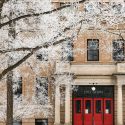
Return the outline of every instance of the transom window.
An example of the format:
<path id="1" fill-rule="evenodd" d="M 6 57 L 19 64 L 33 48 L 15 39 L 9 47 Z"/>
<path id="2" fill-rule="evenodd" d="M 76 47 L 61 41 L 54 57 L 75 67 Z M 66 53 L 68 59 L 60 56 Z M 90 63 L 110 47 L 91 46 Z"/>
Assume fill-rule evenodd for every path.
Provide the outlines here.
<path id="1" fill-rule="evenodd" d="M 87 42 L 87 60 L 90 61 L 99 61 L 99 40 L 97 39 L 88 39 Z"/>
<path id="2" fill-rule="evenodd" d="M 125 59 L 124 60 L 125 57 L 125 53 L 124 55 L 125 51 L 124 50 L 125 46 L 124 48 L 125 43 L 124 45 L 124 40 L 118 39 L 120 40 L 114 40 L 113 43 L 113 60 L 116 61 L 124 61 Z"/>

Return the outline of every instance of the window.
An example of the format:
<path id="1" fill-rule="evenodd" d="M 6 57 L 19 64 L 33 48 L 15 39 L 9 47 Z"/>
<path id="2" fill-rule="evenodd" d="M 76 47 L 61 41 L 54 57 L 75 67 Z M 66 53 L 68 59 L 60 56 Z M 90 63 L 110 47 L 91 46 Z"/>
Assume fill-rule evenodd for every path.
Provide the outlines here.
<path id="1" fill-rule="evenodd" d="M 99 40 L 95 39 L 90 39 L 88 40 L 87 41 L 87 60 L 90 61 L 99 61 Z"/>
<path id="2" fill-rule="evenodd" d="M 38 60 L 43 61 L 48 61 L 48 51 L 46 49 L 42 49 L 44 50 L 38 52 L 36 56 Z"/>
<path id="3" fill-rule="evenodd" d="M 108 112 L 108 114 L 111 114 L 111 100 L 106 100 L 106 109 Z"/>
<path id="4" fill-rule="evenodd" d="M 14 82 L 14 86 L 13 84 L 14 88 L 14 94 L 18 96 L 21 96 L 22 94 L 22 77 L 19 77 L 17 82 Z"/>
<path id="5" fill-rule="evenodd" d="M 37 77 L 36 80 L 36 94 L 37 102 L 42 105 L 44 105 L 48 103 L 48 83 L 47 85 L 48 81 L 46 77 Z"/>
<path id="6" fill-rule="evenodd" d="M 15 121 L 14 120 L 13 125 L 22 125 L 22 121 Z"/>
<path id="7" fill-rule="evenodd" d="M 112 8 L 115 14 L 120 14 L 122 12 L 122 8 L 123 8 L 122 4 L 120 3 L 113 2 L 112 4 Z"/>
<path id="8" fill-rule="evenodd" d="M 75 107 L 76 105 L 76 113 L 81 113 L 81 100 L 77 100 L 76 103 Z"/>
<path id="9" fill-rule="evenodd" d="M 113 43 L 113 60 L 116 61 L 124 61 L 124 41 L 122 40 L 114 40 Z"/>
<path id="10" fill-rule="evenodd" d="M 89 13 L 92 13 L 94 10 L 93 4 L 91 3 L 87 4 L 89 3 L 85 4 L 85 11 Z"/>
<path id="11" fill-rule="evenodd" d="M 101 100 L 96 100 L 96 108 L 95 106 L 96 109 L 96 113 L 101 113 Z"/>
<path id="12" fill-rule="evenodd" d="M 86 113 L 88 113 L 86 114 L 91 113 L 91 100 L 86 100 L 86 106 L 85 104 L 86 108 Z"/>
<path id="13" fill-rule="evenodd" d="M 62 57 L 64 61 L 73 61 L 73 43 L 69 41 L 69 42 L 64 43 L 62 50 L 63 48 L 62 52 L 63 50 L 63 57 Z"/>
<path id="14" fill-rule="evenodd" d="M 35 121 L 35 125 L 48 125 L 48 119 L 36 119 Z"/>

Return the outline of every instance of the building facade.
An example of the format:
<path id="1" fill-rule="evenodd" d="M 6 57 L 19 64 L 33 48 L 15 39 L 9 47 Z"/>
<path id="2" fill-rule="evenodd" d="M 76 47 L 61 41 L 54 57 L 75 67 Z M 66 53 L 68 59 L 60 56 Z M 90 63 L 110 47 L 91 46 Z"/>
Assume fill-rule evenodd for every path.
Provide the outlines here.
<path id="1" fill-rule="evenodd" d="M 56 61 L 56 69 L 53 75 L 57 75 L 57 80 L 58 77 L 66 74 L 66 73 L 70 73 L 73 79 L 73 84 L 63 84 L 64 97 L 63 103 L 61 103 L 62 97 L 62 89 L 61 91 L 62 84 L 56 84 L 54 90 L 55 94 L 53 102 L 54 108 L 53 116 L 46 118 L 40 116 L 35 118 L 31 119 L 22 120 L 22 124 L 25 125 L 40 125 L 46 124 L 51 125 L 55 124 L 56 125 L 64 124 L 71 125 L 124 125 L 125 123 L 125 64 L 124 59 L 122 55 L 124 55 L 124 41 L 118 38 L 114 35 L 109 35 L 108 40 L 105 41 L 106 35 L 99 30 L 93 31 L 95 30 L 89 30 L 84 33 L 80 34 L 77 40 L 73 42 L 72 48 L 73 46 L 72 52 L 73 50 L 72 58 L 67 58 L 71 61 L 64 61 L 63 69 L 58 75 L 58 70 L 60 70 L 60 65 L 61 61 Z M 75 51 L 77 47 L 84 52 Z M 111 48 L 111 51 L 106 51 Z M 76 88 L 76 90 L 72 89 L 70 88 Z M 52 90 L 49 88 L 49 92 Z M 117 43 L 116 46 L 113 44 Z M 122 45 L 123 46 L 119 46 L 119 44 Z M 50 94 L 49 96 L 51 96 L 51 92 Z M 56 77 L 55 80 L 56 82 Z M 63 83 L 63 79 L 62 82 Z"/>
<path id="2" fill-rule="evenodd" d="M 123 39 L 125 35 L 122 36 L 122 38 L 118 35 L 114 33 L 120 30 L 120 31 L 124 31 L 124 24 L 120 24 L 116 27 L 110 27 L 107 31 L 103 31 L 99 29 L 91 28 L 78 34 L 78 39 L 67 45 L 71 51 L 67 59 L 63 63 L 61 74 L 59 70 L 62 63 L 59 59 L 56 63 L 55 70 L 51 70 L 51 67 L 47 67 L 48 72 L 46 74 L 46 70 L 40 71 L 40 77 L 46 77 L 51 84 L 51 73 L 54 77 L 55 82 L 58 78 L 58 77 L 67 74 L 71 74 L 73 84 L 56 84 L 53 90 L 50 88 L 53 86 L 45 86 L 48 91 L 48 96 L 52 97 L 52 90 L 55 94 L 53 99 L 51 100 L 53 105 L 53 115 L 50 117 L 45 117 L 41 115 L 30 118 L 22 119 L 22 122 L 15 122 L 14 125 L 59 125 L 63 124 L 68 125 L 125 125 L 125 40 Z M 31 91 L 35 80 L 40 84 L 39 80 L 30 68 L 23 66 L 20 67 L 22 74 L 21 82 L 22 80 L 22 86 L 19 88 L 23 90 L 21 92 L 19 89 L 18 93 L 25 95 L 29 92 L 31 97 L 35 90 Z M 42 54 L 36 56 L 38 60 L 43 61 L 41 60 L 47 61 L 47 56 L 44 60 Z M 57 0 L 52 2 L 57 8 L 60 4 L 60 2 Z M 31 74 L 27 78 L 23 73 L 27 73 L 27 72 Z M 64 98 L 62 102 L 61 101 L 63 91 L 64 93 Z M 30 88 L 24 83 L 30 83 Z M 37 92 L 40 92 L 39 88 L 37 88 Z M 104 1 L 108 3 L 108 0 Z M 43 66 L 44 68 L 45 69 L 47 68 Z M 1 123 L 2 125 L 5 123 Z M 40 66 L 42 67 L 41 63 Z"/>
<path id="3" fill-rule="evenodd" d="M 125 120 L 125 103 L 124 101 L 125 97 L 124 93 L 125 85 L 125 77 L 124 75 L 125 71 L 124 69 L 125 65 L 124 61 L 118 60 L 119 56 L 114 56 L 116 51 L 114 53 L 113 48 L 112 48 L 112 52 L 107 53 L 105 48 L 105 50 L 101 49 L 107 44 L 104 45 L 103 41 L 106 36 L 101 35 L 102 40 L 97 38 L 100 36 L 95 35 L 95 34 L 100 31 L 96 31 L 90 30 L 89 33 L 85 33 L 80 36 L 82 37 L 79 37 L 76 46 L 74 43 L 74 48 L 79 46 L 78 43 L 80 43 L 80 47 L 84 50 L 84 52 L 80 54 L 76 53 L 74 57 L 74 59 L 66 69 L 66 71 L 68 67 L 74 75 L 74 83 L 73 85 L 78 87 L 78 90 L 74 92 L 75 91 L 70 91 L 69 86 L 66 86 L 65 91 L 65 110 L 63 112 L 60 107 L 59 103 L 59 99 L 55 99 L 55 112 L 55 123 L 60 125 L 62 121 L 61 118 L 64 118 L 64 124 L 83 125 L 123 125 Z M 107 41 L 105 42 L 110 42 L 110 46 L 114 47 L 114 41 L 116 37 L 114 36 Z M 60 114 L 60 109 L 64 114 L 65 118 L 64 116 L 58 114 Z M 95 45 L 100 46 L 96 49 Z M 84 48 L 89 48 L 90 46 L 90 49 L 86 49 Z M 58 90 L 60 88 L 55 88 Z M 92 45 L 89 44 L 94 44 Z"/>

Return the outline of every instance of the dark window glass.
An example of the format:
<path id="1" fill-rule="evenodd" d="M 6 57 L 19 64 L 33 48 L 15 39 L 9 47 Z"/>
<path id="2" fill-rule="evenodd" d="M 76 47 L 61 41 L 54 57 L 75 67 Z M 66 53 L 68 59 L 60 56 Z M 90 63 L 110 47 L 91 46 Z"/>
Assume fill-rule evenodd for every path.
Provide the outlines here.
<path id="1" fill-rule="evenodd" d="M 87 45 L 88 43 L 87 50 L 87 60 L 90 61 L 99 61 L 99 40 L 95 39 L 91 39 L 93 40 L 88 40 L 88 41 Z"/>
<path id="2" fill-rule="evenodd" d="M 35 125 L 48 125 L 48 119 L 36 119 L 35 121 Z"/>
<path id="3" fill-rule="evenodd" d="M 85 113 L 88 113 L 86 114 L 91 113 L 91 100 L 86 100 L 86 106 L 85 111 L 86 109 Z"/>
<path id="4" fill-rule="evenodd" d="M 64 43 L 62 50 L 63 52 L 63 57 L 62 57 L 64 61 L 73 61 L 73 43 L 71 42 L 68 42 Z"/>
<path id="5" fill-rule="evenodd" d="M 106 112 L 107 114 L 111 114 L 111 100 L 106 100 Z"/>
<path id="6" fill-rule="evenodd" d="M 77 100 L 76 103 L 75 107 L 76 105 L 76 113 L 81 113 L 81 100 Z"/>
<path id="7" fill-rule="evenodd" d="M 122 40 L 116 40 L 114 41 L 113 42 L 113 60 L 116 61 L 124 61 L 124 41 Z"/>
<path id="8" fill-rule="evenodd" d="M 46 50 L 43 50 L 39 52 L 38 52 L 36 56 L 38 60 L 43 61 L 48 61 L 48 50 L 44 49 Z"/>
<path id="9" fill-rule="evenodd" d="M 20 121 L 15 121 L 14 120 L 13 125 L 22 125 L 22 122 Z"/>
<path id="10" fill-rule="evenodd" d="M 48 95 L 48 81 L 46 77 L 37 77 L 36 80 L 36 94 L 37 100 L 39 104 L 44 105 L 47 103 Z"/>
<path id="11" fill-rule="evenodd" d="M 95 106 L 96 109 L 96 113 L 101 113 L 101 100 L 96 100 L 96 108 Z"/>
<path id="12" fill-rule="evenodd" d="M 19 77 L 17 82 L 14 82 L 14 94 L 18 96 L 21 96 L 22 94 L 22 77 Z"/>

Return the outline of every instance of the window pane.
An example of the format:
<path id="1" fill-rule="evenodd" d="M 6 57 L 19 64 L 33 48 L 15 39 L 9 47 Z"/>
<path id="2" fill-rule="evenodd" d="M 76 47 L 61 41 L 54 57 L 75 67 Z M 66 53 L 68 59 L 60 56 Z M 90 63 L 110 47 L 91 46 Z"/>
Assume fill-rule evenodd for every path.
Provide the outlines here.
<path id="1" fill-rule="evenodd" d="M 14 82 L 13 86 L 14 88 L 14 94 L 18 96 L 21 96 L 22 92 L 22 77 L 20 77 L 19 76 L 18 81 Z"/>
<path id="2" fill-rule="evenodd" d="M 36 98 L 38 103 L 42 105 L 44 105 L 48 103 L 48 81 L 46 77 L 37 77 L 36 80 Z"/>
<path id="3" fill-rule="evenodd" d="M 91 113 L 91 100 L 87 100 L 85 106 L 85 113 L 87 114 Z"/>
<path id="4" fill-rule="evenodd" d="M 47 78 L 45 77 L 37 77 L 36 80 L 37 84 L 36 89 L 37 92 L 41 92 L 42 90 L 42 93 L 45 93 L 43 94 L 48 95 L 48 89 Z"/>
<path id="5" fill-rule="evenodd" d="M 96 109 L 96 113 L 101 113 L 101 100 L 96 100 L 96 108 L 95 106 Z"/>
<path id="6" fill-rule="evenodd" d="M 116 61 L 124 61 L 124 41 L 120 40 L 116 40 L 118 41 L 113 41 L 113 59 Z"/>
<path id="7" fill-rule="evenodd" d="M 111 100 L 106 100 L 106 112 L 107 114 L 111 114 Z"/>
<path id="8" fill-rule="evenodd" d="M 88 49 L 91 50 L 89 49 L 94 50 L 98 49 L 98 41 L 96 40 L 88 40 Z"/>
<path id="9" fill-rule="evenodd" d="M 87 57 L 88 61 L 99 61 L 99 41 L 95 39 L 96 40 L 88 40 L 88 48 L 87 52 L 88 56 Z"/>
<path id="10" fill-rule="evenodd" d="M 38 51 L 36 55 L 36 58 L 41 61 L 48 61 L 48 50 L 47 49 L 43 49 L 39 51 Z"/>
<path id="11" fill-rule="evenodd" d="M 62 51 L 62 59 L 65 61 L 73 61 L 73 43 L 71 42 L 67 42 L 63 44 Z"/>
<path id="12" fill-rule="evenodd" d="M 46 119 L 36 119 L 35 121 L 35 125 L 48 125 L 48 120 Z"/>
<path id="13" fill-rule="evenodd" d="M 88 61 L 98 61 L 99 59 L 99 55 L 97 54 L 99 54 L 98 50 L 88 50 Z"/>
<path id="14" fill-rule="evenodd" d="M 22 125 L 22 122 L 20 121 L 15 121 L 14 120 L 13 125 Z"/>
<path id="15" fill-rule="evenodd" d="M 75 107 L 76 105 L 76 113 L 81 113 L 81 100 L 77 100 L 76 103 Z"/>

